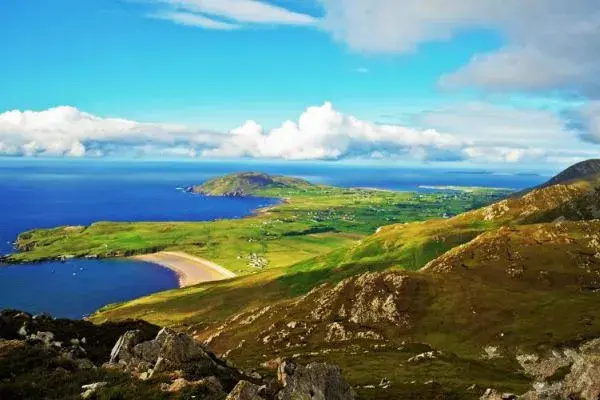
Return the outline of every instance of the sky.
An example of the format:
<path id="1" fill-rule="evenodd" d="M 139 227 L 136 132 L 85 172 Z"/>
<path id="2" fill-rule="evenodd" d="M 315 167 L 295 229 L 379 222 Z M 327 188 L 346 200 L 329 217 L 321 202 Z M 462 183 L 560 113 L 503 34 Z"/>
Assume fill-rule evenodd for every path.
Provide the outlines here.
<path id="1" fill-rule="evenodd" d="M 600 5 L 594 0 L 392 0 L 0 0 L 0 156 L 30 157 L 222 159 L 248 158 L 278 160 L 377 161 L 391 163 L 449 163 L 466 165 L 563 166 L 600 154 Z"/>

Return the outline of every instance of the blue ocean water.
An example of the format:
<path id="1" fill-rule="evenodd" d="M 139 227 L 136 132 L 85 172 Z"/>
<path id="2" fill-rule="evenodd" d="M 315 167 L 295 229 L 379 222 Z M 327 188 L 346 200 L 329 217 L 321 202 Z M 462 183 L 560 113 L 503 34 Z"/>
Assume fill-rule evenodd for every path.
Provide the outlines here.
<path id="1" fill-rule="evenodd" d="M 276 203 L 274 199 L 250 198 L 214 198 L 185 193 L 178 188 L 200 183 L 210 178 L 232 172 L 257 171 L 302 177 L 316 183 L 353 187 L 374 187 L 399 190 L 418 190 L 421 185 L 457 185 L 501 187 L 520 189 L 536 185 L 546 180 L 547 176 L 535 173 L 512 173 L 483 170 L 454 170 L 425 166 L 416 168 L 390 165 L 356 165 L 321 163 L 201 162 L 84 161 L 45 159 L 16 159 L 0 159 L 0 254 L 13 251 L 12 244 L 18 233 L 29 229 L 69 225 L 84 225 L 99 221 L 199 221 L 247 216 L 256 208 Z M 177 286 L 177 277 L 170 271 L 154 265 L 126 260 L 73 260 L 65 263 L 45 263 L 0 268 L 0 308 L 18 308 L 33 312 L 49 312 L 57 316 L 79 318 L 106 304 L 130 299 Z"/>

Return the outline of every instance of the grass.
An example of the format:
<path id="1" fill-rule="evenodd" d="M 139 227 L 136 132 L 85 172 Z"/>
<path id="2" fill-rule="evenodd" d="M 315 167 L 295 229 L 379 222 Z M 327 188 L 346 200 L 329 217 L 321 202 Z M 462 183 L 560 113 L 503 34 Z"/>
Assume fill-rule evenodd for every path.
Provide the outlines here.
<path id="1" fill-rule="evenodd" d="M 270 187 L 255 189 L 252 193 L 257 196 L 282 198 L 286 201 L 247 218 L 206 222 L 100 222 L 87 226 L 71 226 L 25 232 L 18 237 L 17 244 L 20 251 L 8 257 L 7 261 L 13 263 L 33 262 L 64 257 L 118 257 L 150 253 L 163 250 L 178 250 L 209 259 L 239 274 L 254 273 L 259 270 L 251 261 L 251 257 L 264 260 L 266 268 L 282 268 L 349 246 L 384 225 L 438 218 L 445 214 L 454 215 L 478 205 L 499 198 L 504 192 L 482 190 L 468 193 L 437 193 L 425 194 L 300 185 L 299 187 Z"/>
<path id="2" fill-rule="evenodd" d="M 207 339 L 227 318 L 271 305 L 272 311 L 247 326 L 234 325 L 211 344 L 217 352 L 235 348 L 244 339 L 246 344 L 231 354 L 233 361 L 248 367 L 277 356 L 297 356 L 302 362 L 316 360 L 331 362 L 341 366 L 354 386 L 375 385 L 385 376 L 394 384 L 390 390 L 358 389 L 363 399 L 407 398 L 477 399 L 486 387 L 495 387 L 503 391 L 521 393 L 528 389 L 529 379 L 519 374 L 514 355 L 521 352 L 541 352 L 566 345 L 573 345 L 600 335 L 600 319 L 596 318 L 598 262 L 590 245 L 600 228 L 595 221 L 552 223 L 557 216 L 585 220 L 590 193 L 586 184 L 576 183 L 570 187 L 551 187 L 523 198 L 511 198 L 496 205 L 447 219 L 439 219 L 440 205 L 466 198 L 470 193 L 460 193 L 457 198 L 445 193 L 430 195 L 410 195 L 394 205 L 398 210 L 408 210 L 399 223 L 384 227 L 373 234 L 341 248 L 261 273 L 214 284 L 205 284 L 182 291 L 173 291 L 105 308 L 91 318 L 95 321 L 118 320 L 130 317 L 140 317 L 159 324 L 170 324 L 197 334 L 200 339 Z M 261 332 L 278 321 L 304 321 L 309 310 L 296 308 L 294 300 L 319 285 L 325 284 L 324 292 L 346 277 L 366 272 L 397 269 L 422 283 L 422 288 L 410 301 L 410 311 L 416 320 L 409 331 L 379 327 L 386 335 L 387 348 L 374 348 L 372 344 L 355 341 L 335 347 L 317 335 L 302 348 L 270 347 L 257 340 Z M 402 343 L 417 343 L 432 349 L 443 349 L 445 357 L 416 365 L 407 362 L 407 358 L 425 349 L 408 347 Z M 497 346 L 505 357 L 488 361 L 481 358 L 485 346 Z M 392 207 L 392 199 L 379 199 L 375 193 L 373 200 L 382 200 L 381 208 Z M 302 209 L 294 198 L 282 208 Z M 425 216 L 435 217 L 439 218 L 405 224 Z M 352 215 L 361 215 L 365 206 L 355 208 Z M 430 270 L 417 271 L 432 261 Z M 444 388 L 428 383 L 432 379 L 442 384 Z M 481 389 L 465 390 L 475 383 Z M 415 204 L 423 206 L 417 214 Z M 471 197 L 472 202 L 483 197 Z"/>

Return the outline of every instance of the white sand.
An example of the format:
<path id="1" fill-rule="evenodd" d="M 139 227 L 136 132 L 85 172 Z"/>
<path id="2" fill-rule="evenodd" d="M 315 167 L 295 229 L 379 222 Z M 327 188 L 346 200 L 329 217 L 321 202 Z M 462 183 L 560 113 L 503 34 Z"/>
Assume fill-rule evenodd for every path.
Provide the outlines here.
<path id="1" fill-rule="evenodd" d="M 216 281 L 233 278 L 236 274 L 219 265 L 207 260 L 181 252 L 169 252 L 165 251 L 157 253 L 132 257 L 135 259 L 156 264 L 175 271 L 179 277 L 179 283 L 180 287 L 185 287 L 204 282 Z"/>

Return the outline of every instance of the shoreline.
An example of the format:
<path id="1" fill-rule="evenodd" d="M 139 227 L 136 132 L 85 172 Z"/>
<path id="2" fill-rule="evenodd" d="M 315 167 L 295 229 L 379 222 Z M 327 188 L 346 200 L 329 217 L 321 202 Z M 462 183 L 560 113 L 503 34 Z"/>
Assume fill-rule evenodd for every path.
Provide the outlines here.
<path id="1" fill-rule="evenodd" d="M 200 283 L 217 281 L 234 278 L 236 274 L 219 265 L 208 260 L 193 256 L 183 252 L 169 251 L 163 251 L 161 252 L 130 257 L 132 259 L 140 261 L 147 262 L 169 269 L 176 273 L 178 277 L 179 288 L 189 287 Z"/>

